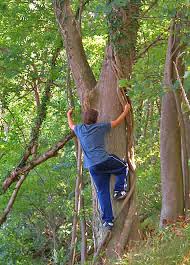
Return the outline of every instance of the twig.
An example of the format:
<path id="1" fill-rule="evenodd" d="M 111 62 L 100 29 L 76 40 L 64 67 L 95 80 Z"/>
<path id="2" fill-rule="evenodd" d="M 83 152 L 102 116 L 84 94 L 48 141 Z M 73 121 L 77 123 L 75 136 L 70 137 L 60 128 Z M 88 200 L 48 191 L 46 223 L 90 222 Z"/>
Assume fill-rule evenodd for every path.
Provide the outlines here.
<path id="1" fill-rule="evenodd" d="M 133 175 L 133 182 L 131 186 L 130 190 L 127 196 L 124 200 L 121 206 L 120 211 L 119 210 L 117 217 L 116 215 L 115 221 L 119 218 L 124 208 L 127 204 L 129 201 L 131 197 L 134 192 L 136 183 L 136 175 Z"/>
<path id="2" fill-rule="evenodd" d="M 72 89 L 71 84 L 71 72 L 69 64 L 69 63 L 68 61 L 67 76 L 66 87 L 67 95 L 67 99 L 69 108 L 74 108 L 74 98 Z"/>
<path id="3" fill-rule="evenodd" d="M 80 22 L 81 18 L 80 19 L 81 16 L 81 8 L 83 11 L 84 7 L 92 0 L 86 0 L 84 3 L 83 0 L 80 2 L 80 5 L 77 10 L 75 15 L 75 19 L 78 19 Z"/>
<path id="4" fill-rule="evenodd" d="M 87 256 L 87 244 L 86 227 L 86 222 L 84 206 L 84 198 L 82 194 L 81 195 L 81 205 L 82 217 L 80 217 L 80 221 L 81 235 L 81 265 L 85 264 Z"/>
<path id="5" fill-rule="evenodd" d="M 139 53 L 136 57 L 135 59 L 137 60 L 143 56 L 151 47 L 156 46 L 154 45 L 158 43 L 158 42 L 163 40 L 162 36 L 163 36 L 164 33 L 162 33 L 158 35 L 155 40 L 152 41 L 148 46 L 144 48 L 144 50 Z"/>

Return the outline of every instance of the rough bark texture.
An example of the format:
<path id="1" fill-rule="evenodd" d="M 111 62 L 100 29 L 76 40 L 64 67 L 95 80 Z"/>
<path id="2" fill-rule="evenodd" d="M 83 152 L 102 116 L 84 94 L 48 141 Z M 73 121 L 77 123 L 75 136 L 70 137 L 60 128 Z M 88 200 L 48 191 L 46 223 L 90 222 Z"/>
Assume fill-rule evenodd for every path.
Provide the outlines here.
<path id="1" fill-rule="evenodd" d="M 175 221 L 179 215 L 184 215 L 183 187 L 183 177 L 181 159 L 181 139 L 180 130 L 177 111 L 175 99 L 174 94 L 172 90 L 172 84 L 175 80 L 173 63 L 176 57 L 176 52 L 174 52 L 179 44 L 175 38 L 174 33 L 174 23 L 172 23 L 170 32 L 170 36 L 168 42 L 168 46 L 165 65 L 164 80 L 164 84 L 166 91 L 164 95 L 162 100 L 160 138 L 161 166 L 161 173 L 162 195 L 161 224 L 162 226 L 169 221 Z"/>
<path id="2" fill-rule="evenodd" d="M 110 45 L 107 49 L 106 57 L 103 66 L 102 72 L 99 81 L 97 85 L 98 93 L 100 95 L 97 107 L 100 112 L 100 121 L 106 121 L 115 119 L 122 110 L 122 107 L 117 94 L 117 78 L 113 69 L 112 65 L 113 55 L 113 51 Z M 118 257 L 123 254 L 124 248 L 127 244 L 129 240 L 130 233 L 136 236 L 132 239 L 137 239 L 137 230 L 136 213 L 135 206 L 128 214 L 129 204 L 135 204 L 135 197 L 131 197 L 130 201 L 124 207 L 121 214 L 120 214 L 115 223 L 111 238 L 108 243 L 106 247 L 106 255 L 111 258 Z M 112 130 L 107 139 L 107 149 L 109 153 L 113 153 L 117 155 L 121 158 L 126 159 L 127 146 L 126 129 L 126 124 L 124 123 L 118 127 Z M 94 207 L 94 216 L 96 221 L 96 225 L 95 238 L 96 244 L 98 247 L 104 236 L 101 225 L 99 227 L 99 215 L 98 211 Z M 115 217 L 118 215 L 122 206 L 122 202 L 112 201 L 113 208 Z M 112 193 L 115 180 L 114 175 L 111 180 L 111 195 Z M 130 222 L 129 231 L 127 231 L 125 222 Z M 109 103 L 105 104 L 105 98 L 109 98 Z M 124 242 L 124 238 L 126 238 L 126 242 Z"/>

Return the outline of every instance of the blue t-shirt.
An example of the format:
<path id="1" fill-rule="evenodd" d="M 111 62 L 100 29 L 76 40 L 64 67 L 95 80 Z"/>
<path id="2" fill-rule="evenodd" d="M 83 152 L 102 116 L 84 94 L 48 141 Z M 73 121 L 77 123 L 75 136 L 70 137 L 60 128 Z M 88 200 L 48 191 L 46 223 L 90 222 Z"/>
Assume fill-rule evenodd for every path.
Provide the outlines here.
<path id="1" fill-rule="evenodd" d="M 81 124 L 77 125 L 74 127 L 74 131 L 79 140 L 83 150 L 84 156 L 84 168 L 88 168 L 95 165 L 100 163 L 108 159 L 108 154 L 105 149 L 105 141 L 104 139 L 106 134 L 111 128 L 111 123 L 94 123 L 96 124 L 91 124 L 89 125 L 85 124 Z"/>

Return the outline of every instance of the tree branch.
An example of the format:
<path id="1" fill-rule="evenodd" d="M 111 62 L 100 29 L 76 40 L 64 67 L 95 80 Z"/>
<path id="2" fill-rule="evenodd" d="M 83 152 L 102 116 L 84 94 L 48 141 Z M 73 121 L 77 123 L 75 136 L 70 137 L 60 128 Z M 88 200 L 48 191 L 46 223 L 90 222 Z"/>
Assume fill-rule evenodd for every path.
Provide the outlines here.
<path id="1" fill-rule="evenodd" d="M 143 19 L 148 12 L 158 3 L 158 0 L 156 0 L 151 3 L 150 4 L 148 8 L 144 11 L 140 17 L 140 19 Z"/>
<path id="2" fill-rule="evenodd" d="M 44 153 L 41 155 L 37 157 L 21 167 L 16 166 L 18 167 L 16 169 L 12 171 L 3 183 L 3 185 L 2 187 L 4 191 L 5 192 L 9 187 L 20 175 L 24 175 L 28 173 L 34 168 L 40 164 L 44 162 L 50 158 L 56 156 L 59 150 L 63 148 L 66 143 L 74 137 L 74 133 L 72 133 L 65 136 L 65 137 L 52 147 Z"/>
<path id="3" fill-rule="evenodd" d="M 130 236 L 131 229 L 134 219 L 136 213 L 136 209 L 135 200 L 133 199 L 130 204 L 127 217 L 124 224 L 120 239 L 117 246 L 118 250 L 117 252 L 120 257 L 124 251 L 124 250 L 129 239 L 129 234 Z"/>
<path id="4" fill-rule="evenodd" d="M 154 40 L 137 55 L 135 59 L 137 60 L 143 56 L 146 52 L 148 52 L 149 49 L 155 46 L 158 42 L 163 40 L 162 36 L 163 36 L 164 33 L 162 33 L 158 35 L 155 40 Z"/>
<path id="5" fill-rule="evenodd" d="M 7 206 L 3 212 L 3 213 L 0 217 L 0 227 L 6 220 L 7 216 L 11 210 L 13 205 L 15 201 L 19 190 L 22 184 L 26 178 L 26 177 L 28 173 L 27 173 L 23 175 L 22 175 L 17 183 L 15 188 L 11 196 L 7 205 Z"/>
<path id="6" fill-rule="evenodd" d="M 60 30 L 61 34 L 64 39 L 64 42 L 68 57 L 74 80 L 77 87 L 79 96 L 82 103 L 87 93 L 95 87 L 96 81 L 93 73 L 88 63 L 82 42 L 82 40 L 79 30 L 78 32 L 77 22 L 75 18 L 71 9 L 70 2 L 69 0 L 62 1 L 58 0 L 54 0 L 54 8 L 56 17 Z"/>
<path id="7" fill-rule="evenodd" d="M 7 205 L 7 206 L 0 217 L 0 227 L 6 220 L 7 216 L 10 212 L 13 206 L 19 191 L 24 181 L 31 170 L 38 165 L 44 162 L 50 158 L 56 156 L 59 150 L 63 148 L 66 143 L 74 137 L 74 133 L 72 133 L 68 135 L 63 139 L 58 142 L 58 143 L 43 154 L 35 159 L 34 159 L 27 164 L 27 165 L 22 168 L 18 168 L 13 171 L 9 177 L 3 184 L 3 188 L 6 192 L 6 190 L 11 184 L 14 180 L 16 178 L 21 175 L 11 196 Z"/>
<path id="8" fill-rule="evenodd" d="M 80 22 L 81 18 L 81 13 L 86 5 L 92 0 L 87 0 L 83 2 L 83 0 L 81 0 L 80 3 L 80 4 L 77 10 L 75 15 L 75 19 L 79 20 Z"/>

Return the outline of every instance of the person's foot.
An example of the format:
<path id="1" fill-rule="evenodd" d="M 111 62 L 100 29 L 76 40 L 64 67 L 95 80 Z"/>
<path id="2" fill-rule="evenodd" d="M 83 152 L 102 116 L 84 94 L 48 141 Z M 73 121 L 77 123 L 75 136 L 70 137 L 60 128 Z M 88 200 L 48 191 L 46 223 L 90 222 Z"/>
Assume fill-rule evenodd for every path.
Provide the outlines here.
<path id="1" fill-rule="evenodd" d="M 123 191 L 114 191 L 113 198 L 116 200 L 120 200 L 124 199 L 127 195 L 127 193 L 124 189 Z"/>
<path id="2" fill-rule="evenodd" d="M 103 227 L 109 230 L 112 230 L 113 226 L 113 222 L 105 222 L 107 221 L 103 222 Z"/>

